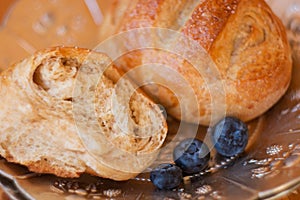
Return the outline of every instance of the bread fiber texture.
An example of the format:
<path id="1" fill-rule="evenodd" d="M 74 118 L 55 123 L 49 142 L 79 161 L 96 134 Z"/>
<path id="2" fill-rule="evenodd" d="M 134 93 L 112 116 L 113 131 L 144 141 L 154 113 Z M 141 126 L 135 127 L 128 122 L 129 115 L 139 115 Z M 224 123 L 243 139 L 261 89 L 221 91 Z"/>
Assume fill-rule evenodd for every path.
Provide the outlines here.
<path id="1" fill-rule="evenodd" d="M 0 76 L 0 155 L 12 162 L 27 166 L 33 172 L 53 174 L 62 177 L 78 177 L 81 173 L 86 173 L 116 180 L 127 180 L 141 172 L 152 163 L 165 139 L 167 131 L 167 126 L 160 108 L 134 87 L 129 80 L 121 76 L 106 55 L 84 49 L 68 47 L 58 47 L 42 50 L 3 71 Z"/>
<path id="2" fill-rule="evenodd" d="M 226 113 L 220 113 L 220 117 L 225 114 L 238 117 L 244 121 L 249 121 L 264 113 L 278 101 L 286 91 L 290 83 L 292 66 L 290 49 L 284 27 L 281 22 L 263 0 L 228 0 L 224 1 L 214 0 L 193 1 L 181 0 L 135 0 L 128 7 L 120 23 L 118 33 L 123 33 L 127 31 L 148 27 L 155 27 L 171 29 L 179 32 L 201 45 L 215 64 L 220 75 L 224 88 L 226 108 Z M 179 104 L 178 95 L 170 90 L 167 86 L 156 85 L 144 86 L 143 90 L 155 100 L 164 106 L 169 114 L 178 119 L 182 119 L 183 114 L 185 114 L 184 120 L 194 123 L 199 123 L 203 125 L 210 125 L 212 118 L 212 101 L 210 91 L 203 78 L 188 61 L 177 55 L 155 49 L 141 49 L 129 53 L 122 58 L 117 65 L 124 71 L 128 71 L 138 66 L 156 64 L 166 65 L 178 72 L 188 83 L 195 93 L 198 105 L 193 104 L 190 96 L 185 96 L 184 106 Z M 138 82 L 154 80 L 160 82 L 166 81 L 169 75 L 160 75 L 160 70 L 132 75 L 132 79 Z M 168 80 L 169 85 L 178 85 L 177 79 Z M 171 40 L 172 45 L 176 46 L 177 40 Z M 134 38 L 136 43 L 145 41 Z M 204 59 L 200 55 L 198 59 Z"/>

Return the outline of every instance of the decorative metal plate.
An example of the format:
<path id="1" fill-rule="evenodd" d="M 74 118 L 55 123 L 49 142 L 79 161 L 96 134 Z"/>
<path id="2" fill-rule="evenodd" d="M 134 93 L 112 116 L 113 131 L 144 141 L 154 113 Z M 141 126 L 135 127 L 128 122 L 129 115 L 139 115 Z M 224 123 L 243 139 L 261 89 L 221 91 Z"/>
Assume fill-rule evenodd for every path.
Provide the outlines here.
<path id="1" fill-rule="evenodd" d="M 249 146 L 244 154 L 239 157 L 225 158 L 219 158 L 213 151 L 209 169 L 199 174 L 184 178 L 184 182 L 178 189 L 170 191 L 157 190 L 151 183 L 147 171 L 131 181 L 118 182 L 85 175 L 78 179 L 64 179 L 49 175 L 42 175 L 30 173 L 24 167 L 6 162 L 4 159 L 0 159 L 0 185 L 12 199 L 38 199 L 42 200 L 53 199 L 145 199 L 195 199 L 199 200 L 206 199 L 245 199 L 274 198 L 289 191 L 300 185 L 300 55 L 300 2 L 296 0 L 268 0 L 268 2 L 287 27 L 288 34 L 293 52 L 293 78 L 290 88 L 283 98 L 267 113 L 249 124 L 251 133 Z M 63 41 L 68 44 L 75 44 L 91 48 L 92 42 L 87 39 L 81 40 L 80 35 L 85 28 L 96 30 L 101 20 L 101 9 L 105 9 L 105 5 L 101 5 L 100 1 L 88 0 L 70 6 L 73 14 L 64 13 L 69 19 L 70 24 L 54 24 L 51 18 L 60 16 L 55 16 L 52 11 L 66 4 L 65 0 L 60 1 L 50 0 L 36 1 L 24 0 L 15 4 L 10 11 L 0 31 L 0 39 L 3 44 L 0 48 L 1 56 L 0 63 L 1 67 L 27 55 L 38 49 L 53 43 L 55 35 L 58 42 Z M 32 8 L 40 11 L 33 14 L 24 25 L 19 20 Z M 170 132 L 176 132 L 179 123 L 168 118 Z M 168 160 L 168 152 L 164 151 L 155 163 Z M 3 47 L 7 42 L 16 54 L 14 55 Z M 199 138 L 207 128 L 199 127 Z M 188 131 L 193 126 L 185 124 L 184 128 Z M 54 37 L 42 40 L 45 35 Z M 100 5 L 95 11 L 95 5 Z M 75 23 L 72 19 L 79 19 Z M 92 32 L 88 37 L 93 37 Z M 37 36 L 32 39 L 32 35 Z M 69 41 L 64 40 L 69 37 Z"/>

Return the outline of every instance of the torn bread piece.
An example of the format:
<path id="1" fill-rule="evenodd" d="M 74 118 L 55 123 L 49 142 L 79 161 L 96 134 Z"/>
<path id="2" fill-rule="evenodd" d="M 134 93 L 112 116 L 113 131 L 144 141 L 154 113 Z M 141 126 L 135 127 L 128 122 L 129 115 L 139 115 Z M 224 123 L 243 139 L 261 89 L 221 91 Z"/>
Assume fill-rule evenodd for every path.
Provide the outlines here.
<path id="1" fill-rule="evenodd" d="M 67 47 L 57 47 L 40 51 L 28 58 L 12 66 L 2 73 L 0 77 L 0 155 L 12 162 L 27 166 L 33 172 L 54 174 L 63 177 L 76 177 L 85 172 L 94 175 L 117 180 L 127 180 L 141 172 L 152 163 L 164 141 L 167 133 L 167 127 L 165 119 L 160 108 L 140 92 L 125 78 L 121 76 L 107 56 L 103 54 L 84 49 Z"/>

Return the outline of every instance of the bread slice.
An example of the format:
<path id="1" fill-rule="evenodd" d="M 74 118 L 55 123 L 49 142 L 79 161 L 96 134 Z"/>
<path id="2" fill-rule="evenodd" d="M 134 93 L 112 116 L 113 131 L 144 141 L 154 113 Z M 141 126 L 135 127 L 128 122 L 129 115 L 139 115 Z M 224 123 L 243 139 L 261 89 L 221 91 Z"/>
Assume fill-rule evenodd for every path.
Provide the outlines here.
<path id="1" fill-rule="evenodd" d="M 26 166 L 32 171 L 40 173 L 49 173 L 64 177 L 77 177 L 84 172 L 99 176 L 116 180 L 124 180 L 129 179 L 141 172 L 152 163 L 165 139 L 167 131 L 167 126 L 163 115 L 159 107 L 141 93 L 123 76 L 114 68 L 111 61 L 106 55 L 79 48 L 63 47 L 57 47 L 40 51 L 28 58 L 12 66 L 2 73 L 0 77 L 0 154 L 10 162 L 18 163 Z"/>

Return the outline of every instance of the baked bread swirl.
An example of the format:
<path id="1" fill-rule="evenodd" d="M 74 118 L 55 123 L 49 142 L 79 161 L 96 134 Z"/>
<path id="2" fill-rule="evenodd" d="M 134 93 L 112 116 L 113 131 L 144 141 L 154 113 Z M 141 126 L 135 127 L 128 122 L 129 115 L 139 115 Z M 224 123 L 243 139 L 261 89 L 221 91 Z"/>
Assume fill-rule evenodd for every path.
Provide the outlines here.
<path id="1" fill-rule="evenodd" d="M 171 29 L 180 32 L 185 36 L 201 45 L 216 65 L 221 77 L 224 87 L 226 107 L 226 115 L 233 115 L 244 121 L 248 121 L 262 114 L 275 104 L 286 91 L 290 83 L 292 63 L 290 50 L 286 35 L 285 29 L 281 22 L 263 0 L 230 0 L 226 1 L 212 0 L 194 1 L 148 0 L 136 0 L 129 6 L 120 23 L 119 33 L 147 27 L 154 27 Z M 204 80 L 189 63 L 179 56 L 168 53 L 155 49 L 139 49 L 129 53 L 119 60 L 118 65 L 123 70 L 128 71 L 138 66 L 156 64 L 167 65 L 177 71 L 189 84 L 195 93 L 200 111 L 196 111 L 197 105 L 193 104 L 190 96 L 185 96 L 185 105 L 180 105 L 178 99 L 179 94 L 175 94 L 168 89 L 168 85 L 164 86 L 159 85 L 143 86 L 144 91 L 164 106 L 169 114 L 178 119 L 182 119 L 183 113 L 186 113 L 185 121 L 207 125 L 211 123 L 212 115 L 211 94 Z M 145 74 L 139 73 L 131 77 L 138 83 L 155 77 L 163 81 L 168 76 L 159 74 L 159 70 Z M 135 45 L 145 41 L 135 37 Z M 167 38 L 171 45 L 176 45 L 177 41 Z M 168 80 L 170 85 L 179 84 L 174 80 Z"/>
<path id="2" fill-rule="evenodd" d="M 159 107 L 135 88 L 128 79 L 121 77 L 119 73 L 106 55 L 79 48 L 63 47 L 58 47 L 40 51 L 3 71 L 0 77 L 0 155 L 12 162 L 27 166 L 33 172 L 54 174 L 63 177 L 76 177 L 85 172 L 95 175 L 116 180 L 125 180 L 133 177 L 148 167 L 155 158 L 166 136 L 167 128 L 164 117 Z"/>

